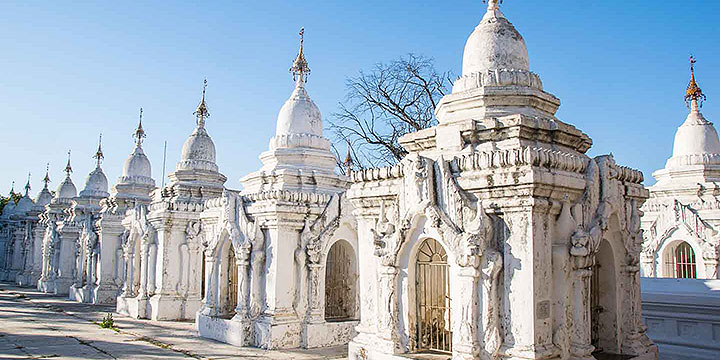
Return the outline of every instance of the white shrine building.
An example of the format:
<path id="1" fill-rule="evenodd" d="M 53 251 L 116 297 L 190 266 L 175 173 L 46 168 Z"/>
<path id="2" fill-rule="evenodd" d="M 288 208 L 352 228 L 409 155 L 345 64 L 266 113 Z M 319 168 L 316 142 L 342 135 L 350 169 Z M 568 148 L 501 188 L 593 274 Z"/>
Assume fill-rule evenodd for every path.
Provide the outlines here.
<path id="1" fill-rule="evenodd" d="M 203 244 L 200 235 L 200 216 L 207 200 L 220 197 L 224 190 L 225 176 L 220 173 L 216 161 L 215 146 L 205 127 L 206 120 L 209 116 L 205 100 L 205 87 L 202 98 L 194 114 L 196 118 L 196 127 L 183 146 L 181 156 L 174 172 L 169 174 L 170 182 L 164 188 L 152 190 L 150 202 L 139 202 L 127 212 L 122 223 L 127 232 L 123 235 L 124 285 L 117 299 L 117 312 L 134 317 L 158 320 L 170 320 L 193 319 L 200 308 L 202 301 Z M 149 164 L 147 174 L 149 178 Z"/>
<path id="2" fill-rule="evenodd" d="M 650 197 L 643 207 L 644 214 L 642 221 L 644 236 L 642 259 L 643 277 L 662 277 L 718 279 L 718 257 L 720 253 L 720 183 L 720 143 L 717 132 L 712 123 L 705 118 L 699 109 L 706 98 L 695 80 L 694 69 L 695 60 L 691 58 L 691 79 L 686 91 L 685 99 L 690 109 L 688 116 L 678 129 L 675 136 L 672 157 L 667 160 L 665 168 L 652 173 L 658 182 L 649 188 Z"/>
<path id="3" fill-rule="evenodd" d="M 109 194 L 101 194 L 102 199 L 89 217 L 79 242 L 81 246 L 78 270 L 82 271 L 85 281 L 72 288 L 69 298 L 82 302 L 102 304 L 114 304 L 124 281 L 125 271 L 125 247 L 129 231 L 123 227 L 122 223 L 126 216 L 127 211 L 139 205 L 146 205 L 150 203 L 150 192 L 155 189 L 155 182 L 152 178 L 150 161 L 144 153 L 142 143 L 146 136 L 142 124 L 142 109 L 140 109 L 140 118 L 138 126 L 134 134 L 135 144 L 133 151 L 123 164 L 121 175 Z M 106 184 L 102 189 L 108 189 Z"/>
<path id="4" fill-rule="evenodd" d="M 70 161 L 70 155 L 68 151 L 68 160 L 65 170 L 66 175 L 64 179 L 58 186 L 52 199 L 40 216 L 41 222 L 45 227 L 42 243 L 42 266 L 41 275 L 37 284 L 38 289 L 46 293 L 67 294 L 73 282 L 73 264 L 75 264 L 75 239 L 63 239 L 58 229 L 64 222 L 67 217 L 66 211 L 72 206 L 72 201 L 77 195 L 77 191 L 71 177 L 72 169 Z"/>
<path id="5" fill-rule="evenodd" d="M 51 196 L 47 186 L 49 179 L 47 173 L 44 179 L 45 186 L 34 201 L 29 195 L 30 188 L 30 178 L 25 186 L 25 193 L 16 204 L 11 200 L 6 206 L 0 219 L 0 280 L 15 282 L 22 286 L 35 285 L 40 275 L 41 253 L 41 241 L 44 228 L 40 222 L 39 214 L 43 211 L 44 205 L 48 203 Z"/>
<path id="6" fill-rule="evenodd" d="M 344 344 L 354 336 L 359 314 L 359 291 L 357 287 L 357 256 L 358 242 L 352 208 L 343 195 L 348 186 L 348 177 L 335 174 L 336 160 L 330 149 L 332 143 L 323 136 L 322 116 L 319 109 L 310 98 L 305 87 L 310 69 L 303 53 L 302 32 L 300 50 L 290 70 L 295 81 L 295 89 L 280 110 L 276 125 L 276 135 L 270 140 L 269 150 L 260 154 L 263 168 L 242 178 L 244 189 L 239 192 L 227 190 L 221 198 L 208 201 L 201 217 L 201 236 L 204 244 L 205 274 L 203 306 L 197 316 L 196 324 L 201 335 L 238 345 L 251 345 L 270 349 L 304 347 L 308 348 Z"/>
<path id="7" fill-rule="evenodd" d="M 443 98 L 435 111 L 440 125 L 403 136 L 400 142 L 409 153 L 397 166 L 352 172 L 352 185 L 347 194 L 358 222 L 361 316 L 357 335 L 349 345 L 349 359 L 402 359 L 412 353 L 432 351 L 452 354 L 452 359 L 593 359 L 596 353 L 629 355 L 639 359 L 657 359 L 657 349 L 646 335 L 641 316 L 639 260 L 641 242 L 640 207 L 648 196 L 639 171 L 617 165 L 611 155 L 589 158 L 585 153 L 593 143 L 586 134 L 553 116 L 561 101 L 543 90 L 540 77 L 529 70 L 529 58 L 524 39 L 501 12 L 497 1 L 489 1 L 487 12 L 466 42 L 461 77 L 455 82 L 452 93 Z"/>

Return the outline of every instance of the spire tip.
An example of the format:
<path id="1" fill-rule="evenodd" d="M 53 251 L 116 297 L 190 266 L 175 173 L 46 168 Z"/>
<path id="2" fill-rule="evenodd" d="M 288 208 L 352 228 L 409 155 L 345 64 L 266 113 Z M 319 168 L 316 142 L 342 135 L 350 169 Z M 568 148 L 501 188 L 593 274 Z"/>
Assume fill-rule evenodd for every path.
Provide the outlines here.
<path id="1" fill-rule="evenodd" d="M 208 111 L 205 99 L 206 90 L 208 82 L 206 77 L 203 82 L 203 88 L 202 95 L 200 103 L 193 114 L 197 117 L 197 123 L 198 127 L 204 127 L 205 121 L 210 115 Z"/>
<path id="2" fill-rule="evenodd" d="M 99 143 L 97 151 L 93 157 L 94 158 L 97 160 L 97 167 L 99 168 L 101 164 L 102 159 L 104 159 L 104 155 L 102 151 L 102 132 L 99 137 Z"/>
<path id="3" fill-rule="evenodd" d="M 136 140 L 136 145 L 137 147 L 141 147 L 143 139 L 146 137 L 145 132 L 142 126 L 143 110 L 142 106 L 141 108 L 140 106 L 139 119 L 139 123 L 137 128 L 133 136 Z"/>
<path id="4" fill-rule="evenodd" d="M 304 36 L 305 30 L 303 26 L 299 32 L 300 40 L 300 46 L 298 54 L 291 67 L 289 72 L 293 75 L 293 80 L 296 81 L 297 86 L 303 86 L 303 84 L 307 82 L 307 78 L 310 73 L 311 72 L 306 59 L 304 55 Z"/>
<path id="5" fill-rule="evenodd" d="M 694 72 L 694 66 L 697 61 L 691 54 L 689 61 L 690 63 L 691 77 L 690 81 L 686 90 L 685 99 L 686 105 L 691 108 L 692 111 L 697 111 L 698 107 L 702 107 L 703 102 L 706 100 L 705 94 L 703 94 L 701 89 L 697 83 L 695 79 Z"/>

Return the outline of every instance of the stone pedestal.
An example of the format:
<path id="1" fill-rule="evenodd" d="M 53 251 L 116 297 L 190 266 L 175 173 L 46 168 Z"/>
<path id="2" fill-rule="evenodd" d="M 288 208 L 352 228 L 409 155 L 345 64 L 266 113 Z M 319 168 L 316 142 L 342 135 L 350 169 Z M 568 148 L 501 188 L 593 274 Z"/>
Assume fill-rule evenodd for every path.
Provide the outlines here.
<path id="1" fill-rule="evenodd" d="M 225 319 L 217 317 L 204 315 L 200 312 L 197 312 L 195 320 L 196 327 L 201 336 L 237 346 L 247 346 L 254 341 L 248 338 L 249 331 L 247 323 L 238 319 Z"/>

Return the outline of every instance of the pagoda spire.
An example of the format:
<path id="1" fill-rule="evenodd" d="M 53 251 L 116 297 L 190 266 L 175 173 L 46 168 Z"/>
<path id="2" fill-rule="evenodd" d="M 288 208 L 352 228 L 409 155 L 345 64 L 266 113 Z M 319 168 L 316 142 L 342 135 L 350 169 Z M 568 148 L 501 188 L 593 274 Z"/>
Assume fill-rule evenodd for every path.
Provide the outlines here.
<path id="1" fill-rule="evenodd" d="M 46 168 L 46 172 L 45 176 L 42 180 L 44 183 L 44 188 L 47 189 L 48 189 L 48 185 L 50 182 L 51 181 L 49 175 L 49 163 L 47 163 Z"/>
<path id="2" fill-rule="evenodd" d="M 141 147 L 143 140 L 146 136 L 145 132 L 142 126 L 143 110 L 142 106 L 140 109 L 139 118 L 139 123 L 137 128 L 133 136 L 136 140 L 136 147 Z"/>
<path id="3" fill-rule="evenodd" d="M 102 134 L 100 134 L 99 141 L 99 143 L 97 151 L 93 157 L 94 158 L 97 160 L 97 165 L 98 169 L 101 165 L 101 162 L 104 158 L 104 153 L 103 155 L 101 144 L 102 146 Z"/>
<path id="4" fill-rule="evenodd" d="M 303 87 L 306 82 L 307 82 L 307 78 L 310 73 L 310 69 L 307 61 L 304 55 L 304 31 L 305 33 L 304 27 L 299 31 L 300 39 L 300 46 L 298 55 L 294 61 L 292 66 L 289 70 L 293 77 L 293 79 L 296 83 L 297 87 Z"/>
<path id="5" fill-rule="evenodd" d="M 691 79 L 686 90 L 685 99 L 686 105 L 689 106 L 692 111 L 698 111 L 698 107 L 702 107 L 703 102 L 706 100 L 706 96 L 702 92 L 695 79 L 694 72 L 694 64 L 696 63 L 696 59 L 691 55 L 690 60 Z"/>
<path id="6" fill-rule="evenodd" d="M 204 79 L 203 86 L 202 97 L 200 103 L 193 114 L 197 117 L 197 126 L 200 128 L 204 128 L 205 123 L 205 119 L 209 117 L 210 115 L 208 111 L 205 99 L 206 90 L 207 86 L 207 79 Z"/>
<path id="7" fill-rule="evenodd" d="M 11 196 L 15 194 L 14 189 L 15 181 L 13 180 L 11 184 L 11 187 L 10 196 L 13 197 Z"/>
<path id="8" fill-rule="evenodd" d="M 346 166 L 346 175 L 349 176 L 352 170 L 352 167 L 354 163 L 351 153 L 351 146 L 349 140 L 347 142 L 347 151 L 346 156 L 344 162 L 345 168 Z"/>
<path id="9" fill-rule="evenodd" d="M 67 164 L 64 170 L 66 171 L 67 177 L 70 177 L 71 172 L 72 174 L 72 169 L 70 161 L 71 151 L 72 150 L 68 150 L 68 159 Z"/>
<path id="10" fill-rule="evenodd" d="M 29 196 L 29 191 L 31 190 L 30 179 L 31 177 L 31 173 L 28 173 L 28 176 L 26 184 L 24 188 L 25 188 L 25 196 Z"/>

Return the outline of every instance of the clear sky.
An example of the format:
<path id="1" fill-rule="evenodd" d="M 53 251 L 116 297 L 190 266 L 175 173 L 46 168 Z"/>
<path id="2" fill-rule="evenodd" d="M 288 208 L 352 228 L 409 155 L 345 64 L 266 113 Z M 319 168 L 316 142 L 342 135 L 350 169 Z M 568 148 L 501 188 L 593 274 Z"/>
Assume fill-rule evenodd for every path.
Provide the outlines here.
<path id="1" fill-rule="evenodd" d="M 17 191 L 24 185 L 28 171 L 32 173 L 33 194 L 40 190 L 46 162 L 50 163 L 53 190 L 62 179 L 67 149 L 72 148 L 73 179 L 79 191 L 93 166 L 98 134 L 102 132 L 105 158 L 103 167 L 112 186 L 132 148 L 139 107 L 144 107 L 145 145 L 157 184 L 161 184 L 163 144 L 167 140 L 167 173 L 174 170 L 182 144 L 194 128 L 193 112 L 199 100 L 203 78 L 208 77 L 207 99 L 211 115 L 206 126 L 216 145 L 220 169 L 228 178 L 227 187 L 240 188 L 239 178 L 261 166 L 257 156 L 266 149 L 274 131 L 277 112 L 294 88 L 288 70 L 297 52 L 299 27 L 306 27 L 306 54 L 312 71 L 307 89 L 326 117 L 335 111 L 344 94 L 345 77 L 411 52 L 435 58 L 438 70 L 460 73 L 464 43 L 486 9 L 481 0 L 446 0 L 286 1 L 259 1 L 121 2 L 1 1 L 3 23 L 0 35 L 0 95 L 3 157 L 0 190 L 5 195 L 14 179 Z M 501 9 L 527 40 L 532 70 L 541 76 L 546 90 L 563 100 L 557 117 L 587 132 L 594 141 L 590 156 L 612 152 L 620 164 L 642 169 L 648 185 L 653 183 L 651 172 L 662 167 L 672 151 L 673 134 L 688 114 L 682 98 L 689 78 L 688 58 L 691 53 L 697 58 L 696 73 L 699 84 L 709 98 L 702 112 L 711 121 L 720 119 L 720 0 L 651 1 L 506 0 Z"/>

